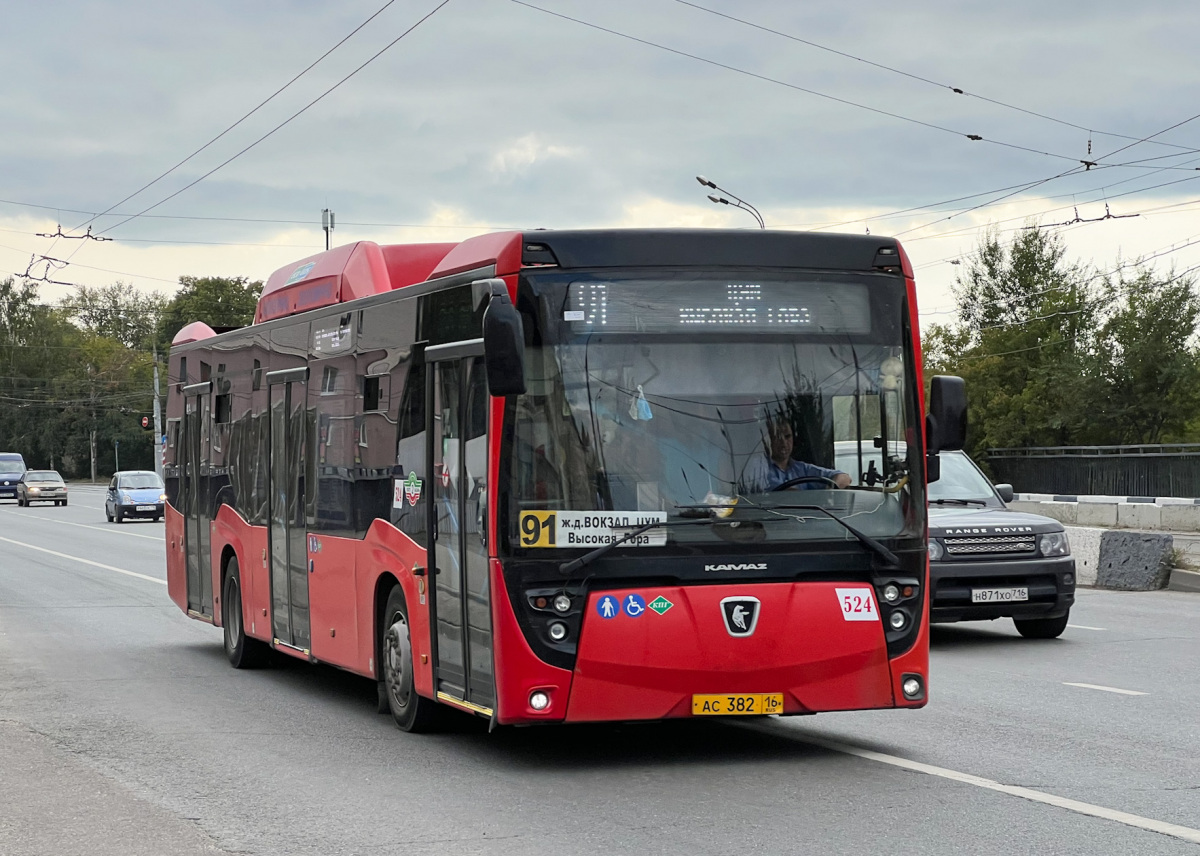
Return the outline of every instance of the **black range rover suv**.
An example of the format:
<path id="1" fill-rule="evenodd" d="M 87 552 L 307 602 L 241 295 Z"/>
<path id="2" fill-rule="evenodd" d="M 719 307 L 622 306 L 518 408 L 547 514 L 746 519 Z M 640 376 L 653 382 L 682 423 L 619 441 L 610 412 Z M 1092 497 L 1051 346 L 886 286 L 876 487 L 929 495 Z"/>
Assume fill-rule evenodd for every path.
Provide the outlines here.
<path id="1" fill-rule="evenodd" d="M 1047 517 L 1008 509 L 1004 503 L 1013 499 L 1012 485 L 993 485 L 965 453 L 941 452 L 941 479 L 929 485 L 929 528 L 931 623 L 1012 618 L 1021 636 L 1044 639 L 1059 637 L 1066 627 L 1075 592 L 1075 566 L 1066 532 L 1059 522 Z"/>

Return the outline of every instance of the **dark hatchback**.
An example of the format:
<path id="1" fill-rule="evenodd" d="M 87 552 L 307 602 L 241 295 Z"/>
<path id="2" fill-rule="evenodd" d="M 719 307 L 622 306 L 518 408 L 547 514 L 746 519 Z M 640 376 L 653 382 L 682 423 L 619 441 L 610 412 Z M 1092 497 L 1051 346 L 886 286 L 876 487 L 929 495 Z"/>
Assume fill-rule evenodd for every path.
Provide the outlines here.
<path id="1" fill-rule="evenodd" d="M 26 468 L 23 458 L 19 453 L 0 452 L 0 499 L 18 499 L 18 483 Z"/>
<path id="2" fill-rule="evenodd" d="M 1022 637 L 1045 639 L 1059 637 L 1067 625 L 1075 590 L 1075 563 L 1063 525 L 1048 517 L 1010 510 L 1005 504 L 1014 497 L 1011 485 L 994 486 L 963 452 L 942 452 L 940 479 L 929 486 L 929 527 L 931 622 L 946 622 L 1011 618 Z"/>

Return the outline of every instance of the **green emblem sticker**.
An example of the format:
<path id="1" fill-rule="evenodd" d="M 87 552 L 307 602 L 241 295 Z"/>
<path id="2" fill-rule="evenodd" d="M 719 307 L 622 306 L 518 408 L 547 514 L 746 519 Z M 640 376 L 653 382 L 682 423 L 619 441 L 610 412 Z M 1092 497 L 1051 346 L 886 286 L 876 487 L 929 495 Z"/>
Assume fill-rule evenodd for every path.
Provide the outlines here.
<path id="1" fill-rule="evenodd" d="M 410 506 L 414 506 L 419 501 L 422 490 L 422 482 L 413 471 L 410 473 L 403 483 L 403 487 L 404 495 Z"/>
<path id="2" fill-rule="evenodd" d="M 663 614 L 673 607 L 673 603 L 661 595 L 647 605 L 648 607 L 661 615 Z"/>

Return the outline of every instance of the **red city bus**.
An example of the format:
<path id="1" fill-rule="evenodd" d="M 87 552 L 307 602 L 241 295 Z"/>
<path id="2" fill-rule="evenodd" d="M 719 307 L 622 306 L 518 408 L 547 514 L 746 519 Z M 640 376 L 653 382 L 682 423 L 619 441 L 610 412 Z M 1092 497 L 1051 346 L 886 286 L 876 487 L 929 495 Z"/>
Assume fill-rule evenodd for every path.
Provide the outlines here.
<path id="1" fill-rule="evenodd" d="M 275 272 L 265 286 L 253 325 L 219 334 L 199 321 L 184 328 L 171 345 L 166 456 L 169 596 L 191 617 L 223 627 L 226 652 L 236 668 L 259 664 L 270 650 L 376 679 L 382 705 L 406 731 L 428 729 L 449 706 L 508 724 L 921 707 L 927 702 L 928 611 L 925 486 L 940 448 L 961 447 L 965 401 L 958 378 L 933 379 L 929 423 L 925 422 L 912 266 L 896 240 L 866 236 L 711 230 L 592 230 L 489 234 L 454 244 L 380 246 L 365 241 L 324 252 Z M 836 461 L 858 461 L 848 474 L 832 469 Z"/>

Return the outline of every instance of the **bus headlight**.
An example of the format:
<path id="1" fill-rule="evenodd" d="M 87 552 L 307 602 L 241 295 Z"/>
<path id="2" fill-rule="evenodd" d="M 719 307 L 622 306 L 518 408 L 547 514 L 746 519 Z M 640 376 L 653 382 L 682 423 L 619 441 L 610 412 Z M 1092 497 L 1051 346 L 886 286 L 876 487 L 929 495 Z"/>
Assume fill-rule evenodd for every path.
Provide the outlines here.
<path id="1" fill-rule="evenodd" d="M 1039 549 L 1040 553 L 1044 556 L 1064 556 L 1069 555 L 1070 551 L 1068 538 L 1066 532 L 1053 532 L 1040 535 L 1038 539 Z"/>
<path id="2" fill-rule="evenodd" d="M 562 622 L 556 621 L 549 624 L 547 630 L 548 634 L 552 641 L 559 642 L 565 640 L 568 634 L 568 629 L 566 624 Z"/>
<path id="3" fill-rule="evenodd" d="M 887 584 L 883 590 L 883 599 L 889 604 L 894 603 L 900 599 L 900 588 L 894 584 Z"/>
<path id="4" fill-rule="evenodd" d="M 930 561 L 940 561 L 943 557 L 944 553 L 944 549 L 941 543 L 933 539 L 929 539 L 928 552 Z"/>
<path id="5" fill-rule="evenodd" d="M 891 612 L 889 619 L 889 623 L 893 630 L 900 630 L 904 628 L 907 619 L 904 613 L 900 611 Z"/>

